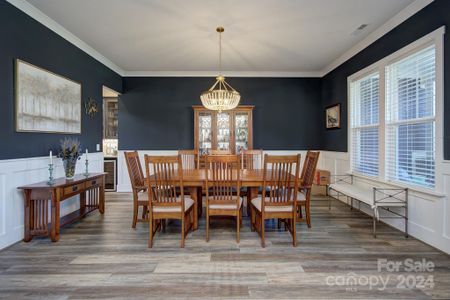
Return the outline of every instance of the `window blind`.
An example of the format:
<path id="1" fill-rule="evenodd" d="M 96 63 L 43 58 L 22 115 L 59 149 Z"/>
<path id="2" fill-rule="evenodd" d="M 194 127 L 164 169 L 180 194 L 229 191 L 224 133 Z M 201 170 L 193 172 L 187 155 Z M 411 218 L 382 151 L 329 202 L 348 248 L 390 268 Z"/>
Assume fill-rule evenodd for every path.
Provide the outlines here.
<path id="1" fill-rule="evenodd" d="M 398 181 L 430 188 L 435 187 L 435 74 L 435 46 L 433 45 L 418 51 L 398 61 L 386 66 L 386 165 L 386 176 L 389 181 Z"/>
<path id="2" fill-rule="evenodd" d="M 379 172 L 379 81 L 379 73 L 377 72 L 355 81 L 351 82 L 350 86 L 351 112 L 350 120 L 351 132 L 351 157 L 352 171 L 366 175 L 373 176 L 378 176 Z"/>

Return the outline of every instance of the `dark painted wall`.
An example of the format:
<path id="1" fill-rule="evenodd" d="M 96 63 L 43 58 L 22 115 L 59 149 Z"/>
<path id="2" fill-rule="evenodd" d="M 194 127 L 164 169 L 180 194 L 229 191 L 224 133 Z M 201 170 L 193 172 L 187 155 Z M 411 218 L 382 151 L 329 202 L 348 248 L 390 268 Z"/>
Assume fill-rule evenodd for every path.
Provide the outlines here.
<path id="1" fill-rule="evenodd" d="M 210 87 L 214 82 L 214 78 L 165 78 L 129 77 L 124 79 L 124 92 L 119 102 L 119 149 L 147 149 L 151 150 L 186 149 L 194 147 L 193 138 L 193 111 L 191 105 L 201 105 L 199 94 Z M 320 94 L 320 78 L 227 78 L 228 82 L 242 94 L 241 104 L 255 105 L 253 123 L 254 132 L 253 136 L 254 148 L 287 150 L 312 149 L 319 149 L 321 145 L 320 134 L 321 119 Z"/>
<path id="2" fill-rule="evenodd" d="M 450 32 L 450 0 L 435 0 L 435 1 L 401 24 L 384 36 L 328 74 L 322 80 L 322 108 L 335 103 L 341 103 L 342 126 L 340 130 L 335 130 L 329 131 L 322 129 L 320 133 L 323 137 L 323 141 L 322 148 L 325 150 L 338 151 L 347 151 L 347 77 L 372 64 L 444 25 L 447 25 L 444 44 L 444 117 L 444 156 L 446 160 L 450 159 Z M 324 123 L 324 115 L 321 116 Z"/>
<path id="3" fill-rule="evenodd" d="M 117 74 L 78 48 L 10 4 L 5 1 L 0 1 L 0 151 L 0 159 L 6 159 L 47 155 L 50 148 L 57 149 L 60 139 L 67 135 L 79 138 L 83 147 L 87 147 L 94 153 L 96 143 L 101 144 L 102 134 L 102 116 L 101 112 L 93 119 L 85 115 L 83 109 L 82 120 L 82 135 L 70 135 L 35 133 L 21 133 L 15 132 L 14 117 L 14 60 L 18 58 L 76 81 L 82 84 L 82 103 L 89 97 L 93 97 L 101 108 L 102 98 L 102 84 L 120 92 L 122 88 L 122 78 Z"/>

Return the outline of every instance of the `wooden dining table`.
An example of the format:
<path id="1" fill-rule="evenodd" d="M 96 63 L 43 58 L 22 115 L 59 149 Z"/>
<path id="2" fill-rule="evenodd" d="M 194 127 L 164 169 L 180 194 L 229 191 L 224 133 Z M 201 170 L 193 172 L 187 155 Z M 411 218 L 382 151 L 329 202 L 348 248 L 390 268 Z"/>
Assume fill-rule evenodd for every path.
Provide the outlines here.
<path id="1" fill-rule="evenodd" d="M 203 191 L 206 187 L 206 169 L 187 169 L 182 171 L 183 186 L 189 190 L 190 197 L 194 202 L 194 230 L 198 228 L 198 220 L 201 208 L 203 207 L 199 207 L 200 199 L 202 199 L 202 195 Z M 241 183 L 241 187 L 247 187 L 247 199 L 253 199 L 258 196 L 259 188 L 263 186 L 264 178 L 264 169 L 256 169 L 252 170 L 244 169 L 240 171 L 240 176 L 239 180 Z M 270 168 L 266 174 L 266 180 L 270 180 L 272 175 Z M 295 180 L 295 175 L 289 174 L 292 184 Z M 247 216 L 250 212 L 249 202 L 247 204 Z M 173 180 L 178 181 L 177 175 L 175 175 Z M 154 179 L 153 175 L 151 175 L 150 180 Z"/>

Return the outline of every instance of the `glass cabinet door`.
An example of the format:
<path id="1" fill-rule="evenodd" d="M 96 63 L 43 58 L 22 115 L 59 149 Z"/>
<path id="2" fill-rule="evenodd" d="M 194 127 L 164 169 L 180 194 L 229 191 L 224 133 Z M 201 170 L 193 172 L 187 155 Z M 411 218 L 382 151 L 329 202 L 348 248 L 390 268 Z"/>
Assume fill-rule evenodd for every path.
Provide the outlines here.
<path id="1" fill-rule="evenodd" d="M 104 103 L 104 138 L 107 139 L 117 139 L 118 137 L 118 99 L 116 98 L 105 98 Z"/>
<path id="2" fill-rule="evenodd" d="M 212 114 L 207 112 L 200 112 L 198 118 L 198 140 L 199 144 L 198 147 L 200 154 L 204 154 L 209 153 L 209 152 L 212 148 Z"/>
<path id="3" fill-rule="evenodd" d="M 236 154 L 240 153 L 241 150 L 245 150 L 249 149 L 249 116 L 247 112 L 236 112 L 235 115 L 234 133 L 235 139 L 235 150 Z"/>
<path id="4" fill-rule="evenodd" d="M 220 113 L 217 113 L 217 150 L 231 150 L 231 142 L 230 144 L 231 136 L 231 117 L 230 113 L 224 112 Z"/>

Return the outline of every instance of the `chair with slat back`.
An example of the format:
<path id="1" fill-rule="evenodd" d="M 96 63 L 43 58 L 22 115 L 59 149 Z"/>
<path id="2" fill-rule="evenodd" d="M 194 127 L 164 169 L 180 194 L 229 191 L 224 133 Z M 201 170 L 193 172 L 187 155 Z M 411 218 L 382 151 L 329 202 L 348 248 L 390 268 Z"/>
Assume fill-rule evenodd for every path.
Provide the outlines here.
<path id="1" fill-rule="evenodd" d="M 287 229 L 289 230 L 293 238 L 293 242 L 294 248 L 297 244 L 296 233 L 296 203 L 299 180 L 299 173 L 300 155 L 284 156 L 270 156 L 266 154 L 264 158 L 263 188 L 262 195 L 251 200 L 251 224 L 252 230 L 256 230 L 260 234 L 262 247 L 265 247 L 265 231 L 264 224 L 266 219 L 272 219 L 277 218 L 283 220 Z"/>
<path id="2" fill-rule="evenodd" d="M 240 154 L 241 158 L 241 167 L 242 169 L 251 170 L 255 170 L 262 169 L 263 167 L 263 150 L 242 150 Z M 246 197 L 246 201 L 247 213 L 248 217 L 250 214 L 250 200 L 248 196 L 248 192 L 246 189 L 241 192 L 241 196 Z"/>
<path id="3" fill-rule="evenodd" d="M 195 203 L 191 198 L 184 196 L 183 185 L 183 179 L 182 172 L 183 168 L 180 156 L 153 156 L 145 155 L 145 161 L 147 180 L 147 184 L 150 188 L 152 196 L 149 201 L 149 240 L 148 245 L 151 249 L 153 242 L 153 238 L 158 226 L 161 226 L 161 220 L 170 219 L 176 219 L 181 220 L 181 247 L 183 248 L 185 244 L 185 238 L 190 230 L 193 228 Z M 177 195 L 177 188 L 179 188 L 180 196 Z"/>
<path id="4" fill-rule="evenodd" d="M 255 170 L 262 169 L 263 167 L 263 150 L 242 150 L 241 153 L 241 168 L 244 169 Z"/>
<path id="5" fill-rule="evenodd" d="M 311 219 L 310 206 L 311 190 L 318 161 L 319 159 L 320 152 L 308 151 L 304 162 L 302 171 L 300 179 L 300 184 L 299 186 L 300 190 L 298 194 L 297 201 L 297 210 L 298 212 L 297 221 L 306 221 L 308 228 L 311 228 Z M 302 207 L 306 208 L 305 209 L 305 217 L 303 217 Z"/>
<path id="6" fill-rule="evenodd" d="M 196 148 L 192 150 L 178 150 L 178 155 L 180 156 L 184 171 L 185 170 L 190 170 L 199 169 L 200 167 L 200 157 L 199 152 Z M 197 204 L 198 212 L 198 217 L 202 217 L 202 206 L 203 208 L 202 199 L 202 195 L 199 193 L 197 197 L 198 199 L 198 206 Z M 188 189 L 186 187 L 184 193 L 186 194 L 188 193 Z"/>
<path id="7" fill-rule="evenodd" d="M 148 221 L 148 196 L 147 189 L 145 185 L 145 180 L 142 169 L 142 168 L 137 150 L 130 152 L 124 152 L 124 154 L 128 171 L 132 188 L 133 196 L 133 213 L 132 228 L 136 228 L 136 223 Z M 141 218 L 138 217 L 139 213 L 139 207 L 142 207 L 142 213 Z"/>
<path id="8" fill-rule="evenodd" d="M 210 217 L 215 216 L 229 216 L 236 217 L 236 225 L 237 227 L 236 240 L 238 244 L 240 241 L 240 228 L 242 221 L 242 199 L 240 196 L 240 188 L 241 184 L 240 179 L 240 158 L 236 155 L 208 155 L 206 158 L 206 241 L 209 241 L 209 235 Z"/>
<path id="9" fill-rule="evenodd" d="M 185 170 L 199 169 L 198 168 L 198 163 L 199 165 L 198 157 L 199 159 L 198 150 L 194 149 L 192 150 L 178 150 L 178 155 L 180 155 L 184 171 Z"/>

